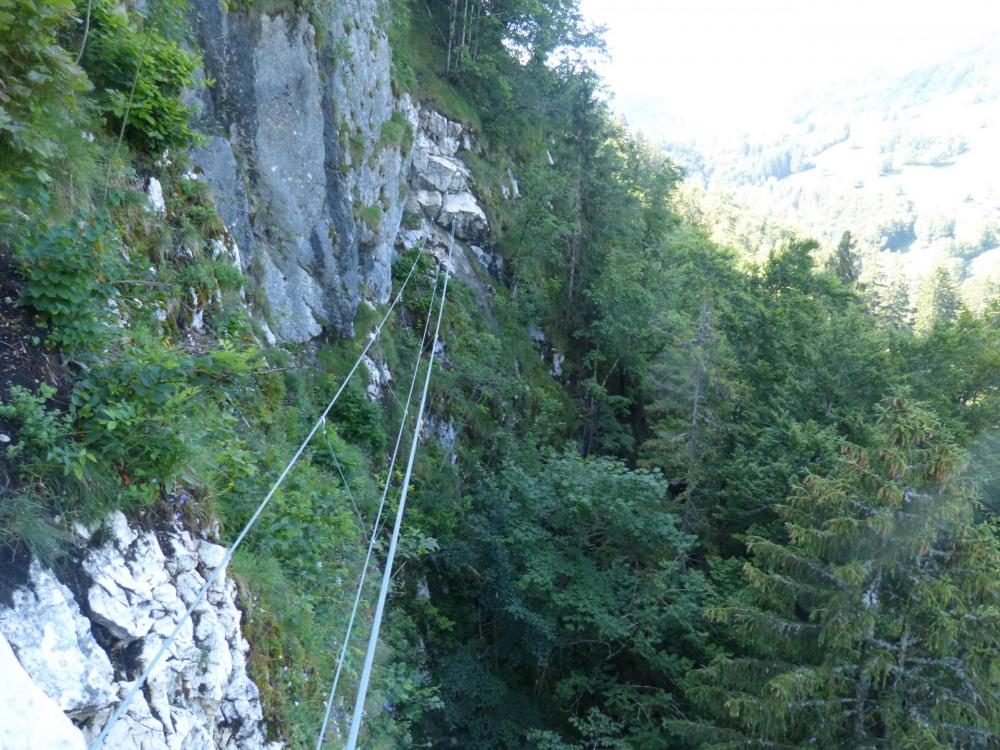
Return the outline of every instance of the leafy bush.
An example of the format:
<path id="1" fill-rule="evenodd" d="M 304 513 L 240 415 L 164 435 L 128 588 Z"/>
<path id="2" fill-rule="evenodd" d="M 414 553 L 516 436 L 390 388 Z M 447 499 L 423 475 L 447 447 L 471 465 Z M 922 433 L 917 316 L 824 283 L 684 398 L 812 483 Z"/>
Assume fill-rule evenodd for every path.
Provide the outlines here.
<path id="1" fill-rule="evenodd" d="M 358 386 L 351 386 L 346 389 L 331 412 L 331 418 L 336 422 L 338 430 L 347 440 L 369 447 L 375 455 L 385 447 L 386 437 L 381 417 L 381 410 L 379 405 L 369 400 Z"/>
<path id="2" fill-rule="evenodd" d="M 82 217 L 71 223 L 54 225 L 46 229 L 39 229 L 35 237 L 19 250 L 25 282 L 20 303 L 35 309 L 51 329 L 47 342 L 71 351 L 89 348 L 99 348 L 101 339 L 105 336 L 110 318 L 108 300 L 113 300 L 117 293 L 110 281 L 110 265 L 105 247 L 110 239 L 102 226 L 94 220 Z"/>
<path id="3" fill-rule="evenodd" d="M 0 404 L 0 417 L 20 424 L 20 440 L 6 449 L 6 456 L 10 459 L 15 459 L 25 454 L 40 453 L 52 446 L 69 431 L 65 416 L 56 411 L 45 409 L 45 402 L 55 394 L 55 388 L 43 382 L 37 396 L 21 386 L 15 386 L 11 388 L 8 402 Z"/>
<path id="4" fill-rule="evenodd" d="M 238 380 L 255 367 L 253 350 L 239 351 L 224 348 L 199 357 L 154 342 L 143 344 L 110 360 L 92 365 L 78 381 L 71 398 L 71 413 L 85 446 L 119 473 L 125 483 L 153 481 L 163 484 L 193 462 L 209 443 L 213 444 L 211 462 L 246 462 L 239 455 L 239 442 L 232 421 L 224 418 L 216 404 L 225 397 L 224 389 L 235 385 Z"/>
<path id="5" fill-rule="evenodd" d="M 211 188 L 204 181 L 184 178 L 175 181 L 177 198 L 181 199 L 178 208 L 172 211 L 177 221 L 189 226 L 196 232 L 202 240 L 206 238 L 218 238 L 224 234 L 224 227 L 217 213 Z"/>
<path id="6" fill-rule="evenodd" d="M 11 220 L 18 201 L 22 202 L 22 208 L 44 198 L 44 189 L 51 183 L 50 166 L 57 162 L 64 150 L 67 137 L 80 138 L 79 128 L 73 128 L 81 112 L 78 94 L 90 88 L 86 78 L 74 64 L 69 53 L 56 43 L 57 33 L 73 12 L 72 0 L 0 0 L 0 226 Z"/>
<path id="7" fill-rule="evenodd" d="M 36 395 L 21 386 L 12 386 L 6 403 L 0 403 L 0 416 L 19 425 L 18 441 L 6 449 L 6 458 L 20 463 L 22 476 L 37 477 L 58 468 L 64 475 L 82 479 L 88 463 L 96 461 L 94 455 L 71 439 L 72 427 L 69 417 L 56 409 L 49 409 L 46 405 L 56 391 L 52 386 L 42 383 Z"/>
<path id="8" fill-rule="evenodd" d="M 125 136 L 134 146 L 156 152 L 168 147 L 179 147 L 192 143 L 196 136 L 189 126 L 190 113 L 180 97 L 184 89 L 194 85 L 194 75 L 199 63 L 198 57 L 149 27 L 140 28 L 113 0 L 95 0 L 92 12 L 92 27 L 82 63 L 97 89 L 99 107 L 117 133 L 128 111 Z"/>
<path id="9" fill-rule="evenodd" d="M 177 273 L 177 281 L 185 288 L 192 288 L 201 296 L 206 296 L 218 288 L 224 291 L 231 291 L 238 290 L 243 282 L 242 274 L 226 259 L 213 259 L 203 258 L 181 267 Z"/>
<path id="10" fill-rule="evenodd" d="M 83 443 L 99 457 L 119 471 L 126 483 L 152 479 L 167 480 L 189 456 L 196 436 L 192 429 L 195 416 L 191 401 L 198 389 L 187 382 L 185 363 L 177 353 L 162 348 L 152 348 L 129 357 L 124 357 L 94 366 L 79 380 L 72 396 L 72 411 L 81 428 Z"/>

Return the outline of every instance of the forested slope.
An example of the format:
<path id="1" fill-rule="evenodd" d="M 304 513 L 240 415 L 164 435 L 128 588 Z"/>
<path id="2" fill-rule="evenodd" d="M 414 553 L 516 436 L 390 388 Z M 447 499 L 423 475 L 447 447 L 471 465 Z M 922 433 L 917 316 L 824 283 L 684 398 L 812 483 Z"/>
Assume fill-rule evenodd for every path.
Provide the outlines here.
<path id="1" fill-rule="evenodd" d="M 768 125 L 759 125 L 741 136 L 701 142 L 670 150 L 691 167 L 691 183 L 718 236 L 747 245 L 751 252 L 769 248 L 792 228 L 815 237 L 832 249 L 844 231 L 851 231 L 858 243 L 857 252 L 865 259 L 863 279 L 873 285 L 907 287 L 914 307 L 923 307 L 933 291 L 935 273 L 945 270 L 973 307 L 990 298 L 997 274 L 997 187 L 992 165 L 997 162 L 996 133 L 1000 117 L 1000 61 L 996 39 L 905 72 L 875 74 L 804 92 L 789 112 L 773 112 Z"/>
<path id="2" fill-rule="evenodd" d="M 682 171 L 613 119 L 586 60 L 601 43 L 572 0 L 515 0 L 367 3 L 229 2 L 225 8 L 167 0 L 123 8 L 110 2 L 0 0 L 0 257 L 4 261 L 3 377 L 0 535 L 11 571 L 29 555 L 50 565 L 75 559 L 74 521 L 96 522 L 119 509 L 141 527 L 221 525 L 221 541 L 230 543 L 365 344 L 373 322 L 424 247 L 399 314 L 381 335 L 367 382 L 354 382 L 232 563 L 241 593 L 250 674 L 258 685 L 271 738 L 294 748 L 314 746 L 354 582 L 379 493 L 447 228 L 458 234 L 458 279 L 444 317 L 442 365 L 432 381 L 430 421 L 418 457 L 363 736 L 365 747 L 617 749 L 766 747 L 993 748 L 1000 744 L 1000 622 L 997 458 L 1000 306 L 990 301 L 975 316 L 943 292 L 917 334 L 906 310 L 874 301 L 859 282 L 849 241 L 830 265 L 816 261 L 817 243 L 795 238 L 753 264 L 683 216 L 675 204 Z M 244 187 L 226 194 L 203 154 L 225 143 Z M 337 721 L 349 710 L 366 634 L 353 644 Z M 274 50 L 281 49 L 289 78 L 262 80 Z M 285 144 L 326 179 L 275 158 Z M 254 62 L 258 76 L 225 77 L 241 54 Z M 438 189 L 427 163 L 450 165 Z"/>

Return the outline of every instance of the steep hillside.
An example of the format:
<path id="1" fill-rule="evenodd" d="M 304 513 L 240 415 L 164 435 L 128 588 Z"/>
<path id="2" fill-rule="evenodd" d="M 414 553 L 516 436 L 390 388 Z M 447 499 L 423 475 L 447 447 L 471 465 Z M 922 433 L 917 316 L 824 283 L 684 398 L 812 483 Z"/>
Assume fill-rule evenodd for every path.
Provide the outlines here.
<path id="1" fill-rule="evenodd" d="M 792 227 L 833 246 L 847 230 L 862 242 L 859 249 L 870 256 L 868 278 L 881 271 L 907 276 L 916 292 L 921 281 L 942 265 L 964 282 L 970 301 L 981 302 L 985 285 L 1000 273 L 1000 189 L 994 167 L 1000 158 L 1000 47 L 987 45 L 899 77 L 869 78 L 805 97 L 782 131 L 750 134 L 739 144 L 694 143 L 697 156 L 681 159 L 691 165 L 697 183 L 708 191 L 705 202 L 712 214 L 748 212 L 749 217 L 728 219 L 748 239 L 755 236 L 765 214 L 773 225 Z"/>

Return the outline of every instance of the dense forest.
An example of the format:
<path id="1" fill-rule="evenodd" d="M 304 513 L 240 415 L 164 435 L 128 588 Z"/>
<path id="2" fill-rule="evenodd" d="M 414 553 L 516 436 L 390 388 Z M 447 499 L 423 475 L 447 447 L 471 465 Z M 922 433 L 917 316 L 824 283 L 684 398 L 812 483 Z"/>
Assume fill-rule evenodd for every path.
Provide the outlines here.
<path id="1" fill-rule="evenodd" d="M 861 283 L 850 225 L 830 258 L 810 238 L 793 237 L 762 259 L 720 245 L 676 207 L 682 170 L 614 118 L 591 62 L 601 51 L 600 31 L 586 27 L 576 0 L 393 0 L 381 10 L 393 55 L 393 87 L 472 129 L 482 149 L 465 155 L 489 215 L 493 245 L 504 263 L 487 299 L 458 283 L 444 317 L 445 363 L 431 386 L 435 420 L 455 426 L 454 447 L 428 439 L 418 459 L 365 731 L 365 746 L 547 750 L 693 748 L 1000 748 L 1000 468 L 995 449 L 1000 421 L 1000 300 L 969 312 L 944 278 L 915 326 L 911 302 Z M 186 91 L 205 85 L 185 0 L 153 0 L 125 8 L 112 0 L 0 0 L 0 283 L 3 287 L 0 539 L 8 555 L 59 561 L 73 523 L 118 509 L 150 523 L 176 515 L 195 525 L 218 518 L 224 540 L 237 532 L 361 348 L 376 313 L 359 307 L 355 339 L 328 334 L 309 344 L 268 345 L 254 313 L 253 281 L 200 248 L 223 232 L 210 191 L 188 173 L 187 149 L 205 137 L 193 123 Z M 232 564 L 245 601 L 251 666 L 274 737 L 294 748 L 313 746 L 365 539 L 351 503 L 372 515 L 402 405 L 369 401 L 361 383 L 353 385 Z M 414 285 L 378 346 L 400 382 L 416 352 L 433 282 L 432 261 L 423 256 Z M 229 0 L 264 13 L 319 12 L 305 0 Z M 164 184 L 166 214 L 150 216 L 142 181 L 154 171 Z M 484 187 L 512 169 L 521 198 L 505 202 Z M 190 305 L 210 300 L 202 333 L 190 335 Z M 365 634 L 352 646 L 348 682 L 357 678 Z M 398 284 L 415 258 L 410 253 L 393 267 Z"/>

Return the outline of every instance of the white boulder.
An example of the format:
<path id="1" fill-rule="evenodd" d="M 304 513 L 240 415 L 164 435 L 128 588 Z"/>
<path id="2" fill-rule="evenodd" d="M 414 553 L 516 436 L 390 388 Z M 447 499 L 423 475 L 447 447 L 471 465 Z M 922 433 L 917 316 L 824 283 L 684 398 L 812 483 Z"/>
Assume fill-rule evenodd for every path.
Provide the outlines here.
<path id="1" fill-rule="evenodd" d="M 0 740 L 0 749 L 13 750 L 87 750 L 83 736 L 52 698 L 45 694 L 24 669 L 6 639 L 0 634 Z"/>
<path id="2" fill-rule="evenodd" d="M 14 649 L 21 664 L 37 686 L 51 698 L 70 716 L 88 716 L 110 705 L 114 698 L 112 665 L 107 655 L 92 636 L 90 623 L 82 614 L 70 590 L 36 562 L 30 567 L 30 585 L 15 590 L 12 595 L 13 608 L 0 608 L 0 631 Z"/>
<path id="3" fill-rule="evenodd" d="M 438 219 L 439 223 L 447 228 L 454 228 L 456 237 L 468 240 L 480 240 L 484 238 L 488 230 L 487 217 L 471 192 L 453 193 L 445 194 L 441 212 Z"/>

